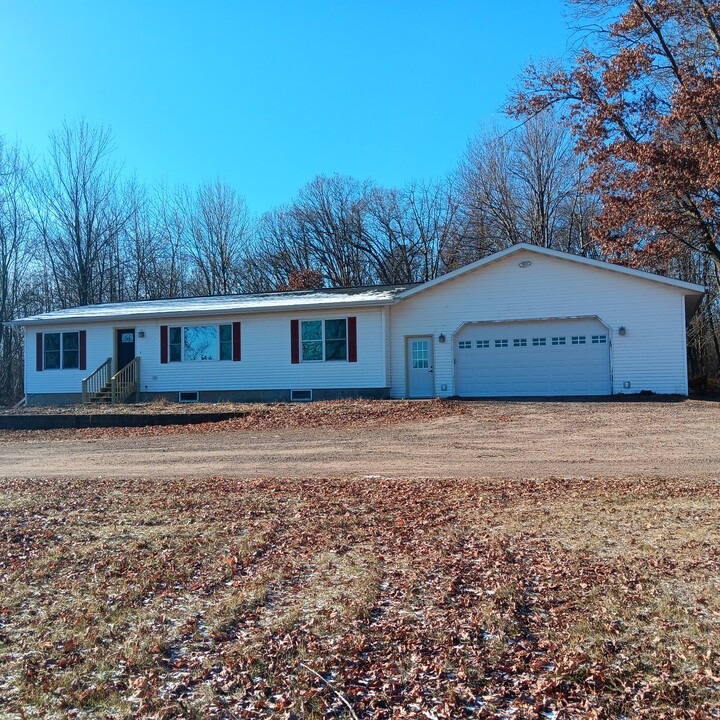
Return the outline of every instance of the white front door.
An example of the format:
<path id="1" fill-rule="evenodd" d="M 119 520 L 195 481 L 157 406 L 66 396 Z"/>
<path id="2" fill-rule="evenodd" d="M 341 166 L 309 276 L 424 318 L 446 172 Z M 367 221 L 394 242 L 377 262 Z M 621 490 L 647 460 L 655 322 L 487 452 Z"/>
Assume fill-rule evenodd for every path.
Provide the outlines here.
<path id="1" fill-rule="evenodd" d="M 407 338 L 406 343 L 407 373 L 407 393 L 409 398 L 428 398 L 434 396 L 434 382 L 432 348 L 432 336 L 416 337 Z"/>

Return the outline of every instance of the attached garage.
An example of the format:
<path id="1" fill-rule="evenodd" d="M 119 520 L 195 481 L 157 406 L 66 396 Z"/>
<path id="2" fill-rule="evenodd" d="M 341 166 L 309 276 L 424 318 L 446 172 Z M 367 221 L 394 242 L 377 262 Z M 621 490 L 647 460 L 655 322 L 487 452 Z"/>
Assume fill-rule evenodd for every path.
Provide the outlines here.
<path id="1" fill-rule="evenodd" d="M 455 335 L 456 379 L 456 393 L 462 397 L 517 396 L 591 396 L 612 394 L 609 329 L 596 318 L 568 318 L 519 322 L 482 322 L 465 324 Z"/>
<path id="2" fill-rule="evenodd" d="M 647 393 L 687 395 L 687 389 L 686 325 L 703 297 L 703 286 L 541 247 L 519 244 L 398 294 L 389 311 L 391 397 L 511 397 L 600 396 Z"/>

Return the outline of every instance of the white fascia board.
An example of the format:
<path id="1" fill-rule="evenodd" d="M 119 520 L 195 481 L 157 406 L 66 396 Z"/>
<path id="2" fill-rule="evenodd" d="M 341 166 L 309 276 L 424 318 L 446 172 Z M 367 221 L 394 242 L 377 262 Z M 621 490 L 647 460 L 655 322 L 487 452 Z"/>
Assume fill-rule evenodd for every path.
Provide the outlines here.
<path id="1" fill-rule="evenodd" d="M 527 251 L 585 265 L 603 270 L 615 272 L 646 280 L 660 283 L 686 290 L 692 293 L 705 294 L 705 286 L 686 282 L 647 272 L 542 247 L 525 243 L 519 243 L 468 265 L 464 266 L 409 290 L 400 293 L 396 296 L 396 300 L 401 300 L 472 271 L 498 261 L 509 255 L 522 251 Z"/>
<path id="2" fill-rule="evenodd" d="M 212 317 L 219 316 L 234 316 L 252 314 L 259 315 L 282 312 L 323 312 L 327 310 L 350 310 L 356 308 L 380 307 L 393 304 L 395 299 L 382 300 L 326 303 L 284 305 L 272 307 L 255 308 L 251 307 L 237 308 L 183 310 L 179 309 L 171 309 L 152 312 L 120 313 L 110 313 L 102 315 L 70 315 L 66 317 L 45 317 L 41 315 L 5 322 L 4 324 L 15 327 L 24 327 L 36 325 L 76 325 L 94 323 L 109 323 L 132 321 L 151 321 L 166 318 L 194 318 L 206 316 Z"/>

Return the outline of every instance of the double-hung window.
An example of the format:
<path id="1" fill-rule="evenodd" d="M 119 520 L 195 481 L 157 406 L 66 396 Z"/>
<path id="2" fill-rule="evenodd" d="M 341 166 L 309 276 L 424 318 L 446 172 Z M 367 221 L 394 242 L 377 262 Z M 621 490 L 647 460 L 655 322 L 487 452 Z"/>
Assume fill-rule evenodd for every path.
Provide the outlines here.
<path id="1" fill-rule="evenodd" d="M 79 369 L 79 334 L 76 330 L 75 332 L 52 333 L 45 333 L 43 336 L 43 365 L 44 369 Z"/>
<path id="2" fill-rule="evenodd" d="M 348 360 L 347 343 L 347 319 L 337 319 L 302 321 L 300 334 L 301 346 L 301 358 L 303 362 L 324 361 L 344 361 Z"/>

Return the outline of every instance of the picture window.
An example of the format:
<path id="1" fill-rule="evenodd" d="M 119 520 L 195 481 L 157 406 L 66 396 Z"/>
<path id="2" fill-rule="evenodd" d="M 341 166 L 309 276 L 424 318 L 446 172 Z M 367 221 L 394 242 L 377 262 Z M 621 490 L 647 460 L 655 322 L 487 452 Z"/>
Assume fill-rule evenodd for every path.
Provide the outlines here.
<path id="1" fill-rule="evenodd" d="M 170 362 L 183 362 L 232 360 L 232 325 L 212 325 L 176 327 L 169 327 L 168 341 Z"/>

